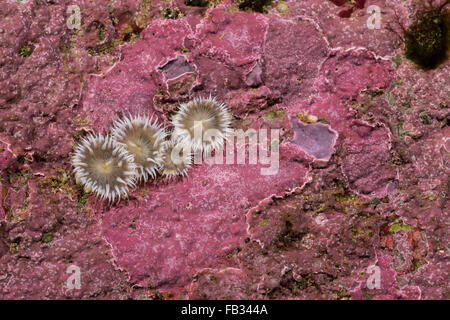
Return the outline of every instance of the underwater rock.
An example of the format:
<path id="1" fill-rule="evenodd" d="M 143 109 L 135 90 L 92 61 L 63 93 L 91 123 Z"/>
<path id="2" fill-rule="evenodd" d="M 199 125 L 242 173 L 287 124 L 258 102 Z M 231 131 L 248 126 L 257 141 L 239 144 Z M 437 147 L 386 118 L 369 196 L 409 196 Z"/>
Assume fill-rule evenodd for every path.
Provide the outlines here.
<path id="1" fill-rule="evenodd" d="M 0 261 L 0 297 L 4 299 L 140 299 L 144 298 L 275 299 L 444 299 L 448 297 L 448 180 L 450 169 L 448 104 L 450 75 L 448 60 L 426 72 L 407 60 L 400 37 L 386 27 L 399 16 L 403 22 L 416 9 L 410 2 L 373 0 L 369 3 L 381 7 L 381 29 L 367 28 L 366 1 L 284 1 L 281 7 L 266 5 L 269 1 L 231 1 L 172 1 L 174 10 L 167 10 L 167 1 L 108 0 L 78 2 L 82 18 L 79 30 L 69 28 L 67 8 L 73 2 L 65 1 L 3 1 L 0 10 Z M 167 129 L 179 104 L 210 95 L 226 105 L 234 117 L 232 129 L 279 129 L 279 140 L 269 146 L 272 151 L 280 150 L 279 169 L 273 176 L 260 174 L 267 164 L 194 164 L 185 178 L 166 180 L 159 176 L 141 183 L 117 204 L 105 203 L 77 185 L 69 162 L 74 146 L 90 133 L 107 134 L 115 120 L 139 113 L 154 114 Z M 80 288 L 72 291 L 67 285 L 68 277 L 79 268 L 82 273 Z M 375 266 L 380 270 L 380 288 L 368 283 Z M 343 19 L 335 13 L 351 8 L 351 17 Z M 264 5 L 252 8 L 248 3 Z"/>

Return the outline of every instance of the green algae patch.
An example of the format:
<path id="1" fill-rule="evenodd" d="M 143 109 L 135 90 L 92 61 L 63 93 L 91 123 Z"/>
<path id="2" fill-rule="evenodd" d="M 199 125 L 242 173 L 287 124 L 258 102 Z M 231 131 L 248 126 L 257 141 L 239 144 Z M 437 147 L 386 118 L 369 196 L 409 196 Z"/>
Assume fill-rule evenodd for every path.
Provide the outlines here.
<path id="1" fill-rule="evenodd" d="M 283 1 L 281 1 L 277 3 L 276 10 L 284 16 L 288 13 L 289 9 L 289 7 L 287 3 Z"/>
<path id="2" fill-rule="evenodd" d="M 277 110 L 275 111 L 273 110 L 268 112 L 263 116 L 267 119 L 272 120 L 276 118 L 284 115 L 286 113 L 282 110 Z"/>
<path id="3" fill-rule="evenodd" d="M 24 58 L 26 58 L 30 56 L 33 52 L 34 48 L 32 45 L 26 44 L 22 46 L 19 51 L 19 55 Z"/>
<path id="4" fill-rule="evenodd" d="M 330 124 L 330 123 L 327 119 L 323 118 L 319 118 L 317 121 L 317 122 L 325 124 Z"/>
<path id="5" fill-rule="evenodd" d="M 425 125 L 429 125 L 432 124 L 432 118 L 428 113 L 427 111 L 423 111 L 419 113 L 419 119 L 421 123 Z"/>
<path id="6" fill-rule="evenodd" d="M 30 203 L 30 198 L 28 197 L 22 202 L 21 206 L 13 206 L 8 210 L 10 214 L 7 220 L 11 222 L 17 223 L 23 221 L 25 218 L 25 214 L 29 207 Z"/>
<path id="7" fill-rule="evenodd" d="M 389 232 L 392 234 L 394 234 L 402 230 L 405 232 L 409 232 L 412 228 L 411 226 L 403 224 L 401 221 L 397 221 L 389 227 Z"/>
<path id="8" fill-rule="evenodd" d="M 417 271 L 419 268 L 423 266 L 423 263 L 422 262 L 418 260 L 414 260 L 412 264 L 412 266 L 413 272 Z"/>
<path id="9" fill-rule="evenodd" d="M 185 17 L 185 14 L 178 8 L 165 8 L 161 10 L 161 14 L 163 19 L 170 19 L 174 20 L 179 19 Z"/>
<path id="10" fill-rule="evenodd" d="M 236 5 L 238 6 L 240 10 L 249 11 L 259 12 L 262 13 L 266 11 L 269 6 L 271 6 L 272 2 L 271 0 L 235 0 Z"/>
<path id="11" fill-rule="evenodd" d="M 19 249 L 19 243 L 13 242 L 11 243 L 9 243 L 8 246 L 10 253 L 13 254 L 18 253 Z"/>
<path id="12" fill-rule="evenodd" d="M 448 58 L 449 41 L 450 31 L 449 33 L 450 24 L 449 13 L 447 9 L 439 8 L 428 10 L 418 13 L 416 20 L 404 31 L 405 51 L 405 56 L 421 68 L 425 70 L 435 69 Z"/>
<path id="13" fill-rule="evenodd" d="M 82 187 L 77 185 L 77 189 L 75 190 L 74 194 L 77 200 L 77 209 L 80 211 L 85 211 L 86 213 L 85 206 L 88 200 L 87 198 L 87 194 L 86 193 Z"/>
<path id="14" fill-rule="evenodd" d="M 347 214 L 352 208 L 356 208 L 355 209 L 360 207 L 365 203 L 363 199 L 356 194 L 349 192 L 346 188 L 341 185 L 340 185 L 333 194 L 335 200 L 341 207 L 342 213 Z"/>
<path id="15" fill-rule="evenodd" d="M 90 47 L 86 48 L 87 53 L 92 56 L 103 55 L 108 55 L 113 54 L 115 49 L 116 43 L 115 43 L 111 41 L 106 42 L 106 43 L 98 45 L 94 47 Z"/>
<path id="16" fill-rule="evenodd" d="M 392 57 L 392 62 L 396 70 L 397 69 L 400 67 L 400 66 L 402 62 L 402 58 L 401 54 L 397 54 L 397 56 L 393 58 Z"/>
<path id="17" fill-rule="evenodd" d="M 99 41 L 103 41 L 105 38 L 106 28 L 104 24 L 100 23 L 99 25 L 98 23 L 97 30 L 97 36 Z"/>
<path id="18" fill-rule="evenodd" d="M 51 191 L 52 195 L 61 192 L 72 197 L 77 203 L 77 209 L 81 211 L 85 211 L 85 206 L 88 200 L 87 198 L 87 194 L 81 186 L 77 185 L 73 185 L 72 181 L 69 174 L 63 169 L 60 168 L 56 170 L 56 174 L 46 177 L 40 180 L 39 184 L 41 188 Z"/>
<path id="19" fill-rule="evenodd" d="M 52 241 L 54 237 L 52 232 L 46 232 L 48 233 L 43 233 L 41 237 L 41 242 L 44 243 L 50 243 Z"/>
<path id="20" fill-rule="evenodd" d="M 69 178 L 67 174 L 64 170 L 60 169 L 58 169 L 56 175 L 52 175 L 47 177 L 47 178 L 41 180 L 40 183 L 41 188 L 50 189 L 51 189 L 52 193 L 56 193 L 61 190 L 65 190 L 67 191 Z"/>
<path id="21" fill-rule="evenodd" d="M 184 4 L 187 6 L 202 7 L 213 7 L 219 3 L 219 1 L 217 0 L 184 0 Z"/>

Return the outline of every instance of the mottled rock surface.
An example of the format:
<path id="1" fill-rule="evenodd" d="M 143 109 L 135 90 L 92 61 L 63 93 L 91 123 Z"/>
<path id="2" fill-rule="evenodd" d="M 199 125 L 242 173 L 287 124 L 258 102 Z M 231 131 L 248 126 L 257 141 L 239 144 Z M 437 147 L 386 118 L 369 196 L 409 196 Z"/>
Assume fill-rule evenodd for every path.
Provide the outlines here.
<path id="1" fill-rule="evenodd" d="M 310 0 L 275 1 L 261 13 L 241 10 L 230 0 L 211 1 L 205 6 L 186 5 L 183 0 L 16 1 L 3 0 L 0 9 L 0 299 L 149 299 L 449 299 L 449 228 L 450 120 L 449 105 L 450 62 L 445 62 L 436 69 L 424 72 L 404 57 L 397 22 L 407 24 L 417 6 L 413 1 L 332 1 Z M 160 177 L 139 186 L 117 205 L 105 203 L 76 186 L 69 161 L 74 144 L 90 132 L 108 132 L 113 121 L 125 113 L 152 112 L 167 126 L 179 103 L 210 95 L 227 104 L 234 117 L 233 127 L 241 129 L 280 129 L 280 161 L 277 175 L 261 175 L 262 164 L 194 165 L 185 179 L 165 180 Z M 381 10 L 381 29 L 369 29 L 367 6 L 376 4 Z M 79 5 L 82 20 L 79 30 L 68 28 L 68 5 Z M 73 265 L 81 271 L 80 287 L 67 287 Z M 380 283 L 372 282 L 377 273 Z"/>

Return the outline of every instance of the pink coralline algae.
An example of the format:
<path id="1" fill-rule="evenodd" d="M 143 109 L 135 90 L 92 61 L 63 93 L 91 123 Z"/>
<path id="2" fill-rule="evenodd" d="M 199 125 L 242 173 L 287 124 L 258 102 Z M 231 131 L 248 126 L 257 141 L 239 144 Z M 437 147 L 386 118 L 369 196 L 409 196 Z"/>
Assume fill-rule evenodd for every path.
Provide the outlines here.
<path id="1" fill-rule="evenodd" d="M 263 13 L 239 8 L 233 0 L 211 1 L 205 6 L 186 5 L 184 1 L 26 1 L 4 0 L 0 9 L 0 248 L 0 299 L 419 299 L 449 299 L 448 231 L 450 154 L 449 101 L 450 64 L 446 61 L 434 70 L 423 71 L 404 57 L 402 42 L 389 25 L 399 19 L 406 21 L 418 10 L 413 2 L 292 0 L 266 7 Z M 187 176 L 170 179 L 148 176 L 116 204 L 101 200 L 77 184 L 70 161 L 76 146 L 91 134 L 106 134 L 114 128 L 114 122 L 129 115 L 152 114 L 169 132 L 179 106 L 195 99 L 211 97 L 226 105 L 233 119 L 230 129 L 250 133 L 277 132 L 267 149 L 277 156 L 277 171 L 262 175 L 271 163 L 250 163 L 248 149 L 245 163 L 195 163 L 190 166 Z M 366 6 L 377 5 L 382 13 L 381 29 L 368 29 Z M 70 27 L 68 7 L 78 5 L 81 14 L 80 29 Z M 78 270 L 81 275 L 79 286 L 73 286 L 71 270 Z"/>
<path id="2" fill-rule="evenodd" d="M 107 210 L 102 219 L 102 227 L 105 238 L 115 248 L 113 252 L 119 263 L 129 271 L 133 280 L 143 285 L 151 284 L 162 289 L 175 289 L 189 284 L 189 280 L 199 268 L 236 265 L 231 257 L 245 242 L 246 234 L 245 211 L 257 204 L 262 199 L 273 196 L 283 196 L 290 193 L 305 181 L 308 168 L 302 161 L 303 156 L 289 146 L 281 146 L 279 156 L 287 158 L 280 163 L 279 174 L 271 176 L 260 176 L 260 166 L 223 165 L 201 166 L 190 168 L 189 179 L 155 188 L 137 202 L 137 210 L 130 211 L 128 205 Z M 167 193 L 173 196 L 167 198 Z"/>

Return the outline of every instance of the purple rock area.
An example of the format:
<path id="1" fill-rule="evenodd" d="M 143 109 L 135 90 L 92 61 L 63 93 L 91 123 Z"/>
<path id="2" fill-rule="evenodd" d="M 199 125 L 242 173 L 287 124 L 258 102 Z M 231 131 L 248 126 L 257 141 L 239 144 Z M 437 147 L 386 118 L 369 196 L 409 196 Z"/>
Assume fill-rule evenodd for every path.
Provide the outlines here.
<path id="1" fill-rule="evenodd" d="M 291 119 L 292 128 L 294 135 L 293 143 L 297 145 L 307 153 L 317 159 L 328 161 L 333 152 L 333 148 L 337 137 L 337 133 L 329 128 L 329 126 L 320 123 L 306 124 L 295 118 Z"/>
<path id="2" fill-rule="evenodd" d="M 187 6 L 183 0 L 1 1 L 0 14 L 0 299 L 450 299 L 449 229 L 450 119 L 450 62 L 426 72 L 404 57 L 402 41 L 392 27 L 398 19 L 407 25 L 417 7 L 414 1 L 345 1 L 299 0 L 272 1 L 263 13 L 240 9 L 232 0 L 212 1 L 205 7 Z M 274 175 L 261 175 L 264 164 L 197 164 L 188 170 L 188 177 L 169 180 L 160 177 L 141 184 L 117 204 L 109 204 L 84 191 L 74 180 L 69 158 L 75 144 L 91 132 L 108 133 L 113 121 L 126 114 L 153 113 L 167 128 L 179 104 L 210 95 L 227 105 L 234 118 L 234 129 L 279 129 L 279 169 Z M 369 5 L 379 6 L 381 13 L 381 29 L 367 27 Z M 81 19 L 79 28 L 73 26 L 69 6 L 78 6 Z M 71 281 L 78 271 L 79 281 Z"/>

